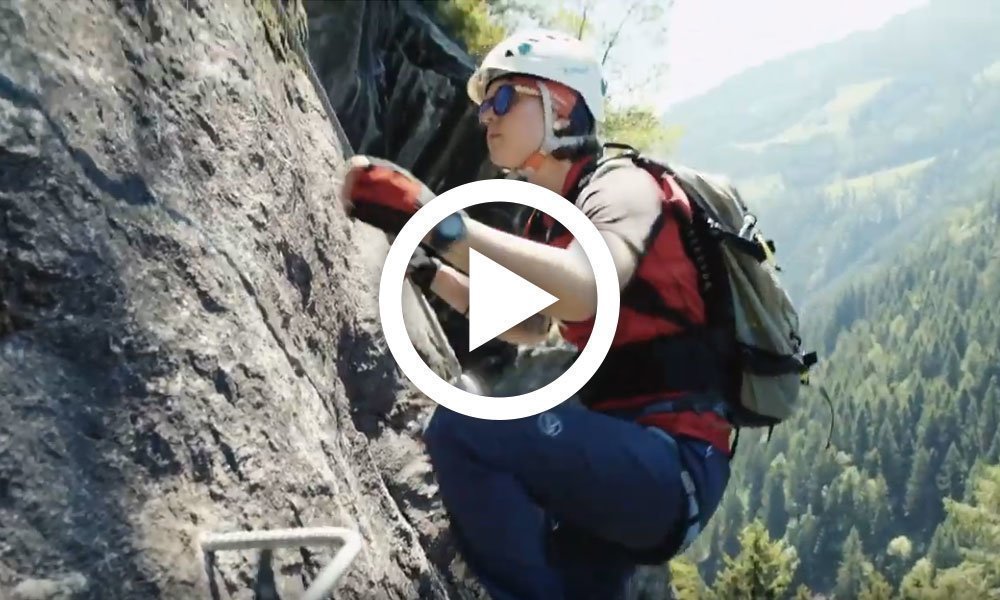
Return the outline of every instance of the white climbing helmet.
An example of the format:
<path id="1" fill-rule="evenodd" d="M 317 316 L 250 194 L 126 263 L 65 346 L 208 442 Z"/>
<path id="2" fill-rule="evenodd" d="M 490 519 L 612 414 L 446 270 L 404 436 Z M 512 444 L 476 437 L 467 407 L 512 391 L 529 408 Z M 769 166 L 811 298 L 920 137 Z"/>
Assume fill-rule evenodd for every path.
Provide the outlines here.
<path id="1" fill-rule="evenodd" d="M 467 82 L 467 94 L 477 105 L 481 105 L 490 82 L 497 77 L 505 75 L 523 75 L 548 80 L 578 93 L 597 124 L 604 121 L 604 93 L 606 87 L 600 64 L 590 47 L 578 39 L 559 31 L 535 29 L 515 33 L 499 43 L 486 56 Z M 541 80 L 537 84 L 542 99 L 545 124 L 545 133 L 541 147 L 518 168 L 513 169 L 514 174 L 521 174 L 537 166 L 539 157 L 559 149 L 581 147 L 596 143 L 596 132 L 588 135 L 556 135 L 556 123 L 553 119 L 553 91 Z"/>
<path id="2" fill-rule="evenodd" d="M 467 93 L 477 105 L 482 103 L 487 88 L 491 80 L 503 74 L 523 74 L 548 79 L 562 84 L 578 92 L 596 121 L 600 124 L 604 119 L 604 94 L 606 86 L 603 78 L 601 66 L 590 46 L 567 34 L 552 30 L 537 29 L 517 32 L 500 42 L 486 55 L 481 64 L 467 81 Z"/>

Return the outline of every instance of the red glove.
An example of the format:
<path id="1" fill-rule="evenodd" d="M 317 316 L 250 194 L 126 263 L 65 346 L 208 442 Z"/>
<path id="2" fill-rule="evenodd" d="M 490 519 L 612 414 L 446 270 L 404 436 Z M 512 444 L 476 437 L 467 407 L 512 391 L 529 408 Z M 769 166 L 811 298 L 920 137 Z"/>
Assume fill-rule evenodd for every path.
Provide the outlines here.
<path id="1" fill-rule="evenodd" d="M 350 159 L 350 168 L 345 178 L 342 199 L 348 214 L 395 236 L 410 218 L 425 204 L 435 197 L 434 193 L 407 170 L 390 161 L 367 156 L 359 155 Z"/>

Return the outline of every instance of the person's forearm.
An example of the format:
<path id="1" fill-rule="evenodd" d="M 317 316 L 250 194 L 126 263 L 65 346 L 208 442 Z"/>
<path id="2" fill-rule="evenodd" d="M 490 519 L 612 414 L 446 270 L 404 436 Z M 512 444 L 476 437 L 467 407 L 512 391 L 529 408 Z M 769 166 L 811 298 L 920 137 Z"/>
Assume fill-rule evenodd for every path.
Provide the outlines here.
<path id="1" fill-rule="evenodd" d="M 432 282 L 431 291 L 446 302 L 457 311 L 463 314 L 467 314 L 469 303 L 469 283 L 466 275 L 447 265 L 442 265 Z M 500 335 L 499 339 L 514 344 L 530 345 L 540 343 L 545 340 L 548 334 L 551 322 L 549 318 L 541 314 L 537 314 Z"/>
<path id="2" fill-rule="evenodd" d="M 541 312 L 560 321 L 582 321 L 594 316 L 597 303 L 595 279 L 590 264 L 582 250 L 562 249 L 515 236 L 470 219 L 466 219 L 468 232 L 464 239 L 453 244 L 445 256 L 448 261 L 467 272 L 469 263 L 469 248 L 473 249 L 558 298 L 557 302 Z"/>
<path id="3" fill-rule="evenodd" d="M 447 265 L 442 265 L 438 270 L 431 284 L 431 291 L 446 302 L 455 310 L 463 314 L 467 314 L 469 303 L 469 289 L 467 276 Z"/>

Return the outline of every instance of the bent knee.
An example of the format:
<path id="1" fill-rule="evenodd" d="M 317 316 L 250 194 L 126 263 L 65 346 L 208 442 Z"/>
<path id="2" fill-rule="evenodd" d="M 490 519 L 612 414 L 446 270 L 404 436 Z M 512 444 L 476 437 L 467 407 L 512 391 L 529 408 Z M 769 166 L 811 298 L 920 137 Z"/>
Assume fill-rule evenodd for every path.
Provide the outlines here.
<path id="1" fill-rule="evenodd" d="M 706 520 L 714 514 L 718 508 L 727 489 L 730 477 L 730 466 L 729 459 L 720 453 L 716 452 L 707 442 L 695 441 L 688 441 L 682 445 L 682 453 L 683 461 L 688 471 L 694 479 L 698 493 L 699 508 Z"/>

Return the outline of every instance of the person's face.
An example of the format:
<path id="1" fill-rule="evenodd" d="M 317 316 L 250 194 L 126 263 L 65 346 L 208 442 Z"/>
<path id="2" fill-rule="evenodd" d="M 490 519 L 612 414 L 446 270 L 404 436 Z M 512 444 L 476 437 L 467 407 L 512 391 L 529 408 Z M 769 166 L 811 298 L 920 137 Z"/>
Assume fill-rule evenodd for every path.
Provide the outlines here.
<path id="1" fill-rule="evenodd" d="M 491 162 L 502 168 L 514 168 L 520 165 L 541 146 L 544 135 L 544 122 L 543 105 L 536 89 L 514 84 L 508 79 L 501 78 L 493 81 L 487 88 L 479 120 L 485 125 L 488 148 Z"/>

